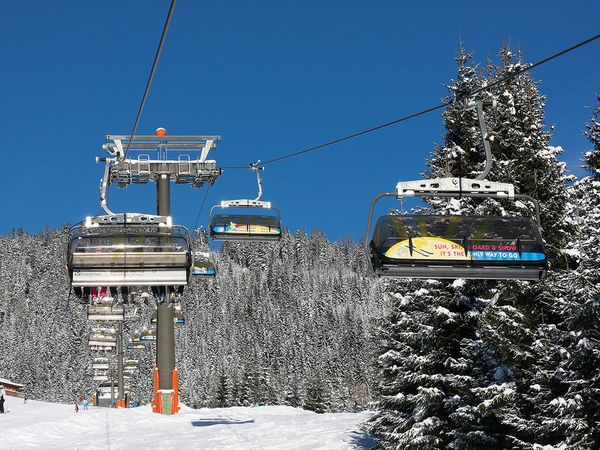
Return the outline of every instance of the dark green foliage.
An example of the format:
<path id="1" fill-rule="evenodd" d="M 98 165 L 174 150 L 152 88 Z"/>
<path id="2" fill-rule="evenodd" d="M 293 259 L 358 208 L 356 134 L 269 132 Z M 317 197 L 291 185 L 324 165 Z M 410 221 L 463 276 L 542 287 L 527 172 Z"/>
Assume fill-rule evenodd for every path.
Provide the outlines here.
<path id="1" fill-rule="evenodd" d="M 306 394 L 306 399 L 303 405 L 305 409 L 321 414 L 327 412 L 330 406 L 326 385 L 320 377 L 317 376 L 309 381 Z"/>

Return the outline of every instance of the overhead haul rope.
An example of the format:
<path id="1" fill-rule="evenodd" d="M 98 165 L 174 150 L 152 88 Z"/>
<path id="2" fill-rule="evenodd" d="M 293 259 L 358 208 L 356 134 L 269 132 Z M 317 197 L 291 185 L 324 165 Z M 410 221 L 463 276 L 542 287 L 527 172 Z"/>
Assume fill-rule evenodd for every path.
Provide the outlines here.
<path id="1" fill-rule="evenodd" d="M 524 67 L 490 84 L 454 98 L 437 105 L 409 115 L 339 138 L 311 147 L 287 154 L 268 160 L 261 162 L 262 166 L 305 154 L 311 152 L 362 136 L 391 126 L 429 113 L 437 110 L 445 108 L 457 101 L 461 101 L 473 97 L 481 92 L 489 90 L 510 80 L 520 75 L 582 47 L 600 38 L 600 33 L 563 50 L 526 67 Z M 250 165 L 240 166 L 235 166 L 223 167 L 226 169 L 248 169 Z"/>
<path id="2" fill-rule="evenodd" d="M 130 137 L 122 159 L 126 159 L 130 148 L 131 142 L 135 135 L 149 92 L 157 67 L 161 54 L 164 43 L 174 11 L 176 4 L 176 0 L 172 0 L 170 6 L 159 43 L 154 59 L 147 83 L 132 130 L 130 134 Z"/>
<path id="3" fill-rule="evenodd" d="M 207 199 L 208 193 L 211 187 L 211 185 L 209 184 L 205 192 L 205 194 L 199 211 L 197 216 L 195 224 L 193 228 L 193 230 L 195 230 L 199 221 L 200 216 L 203 210 Z"/>

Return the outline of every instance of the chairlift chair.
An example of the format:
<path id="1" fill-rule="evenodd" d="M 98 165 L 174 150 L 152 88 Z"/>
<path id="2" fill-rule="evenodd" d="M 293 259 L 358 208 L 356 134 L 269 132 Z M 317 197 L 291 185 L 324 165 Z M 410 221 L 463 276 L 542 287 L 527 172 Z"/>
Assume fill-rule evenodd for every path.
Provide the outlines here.
<path id="1" fill-rule="evenodd" d="M 282 235 L 281 214 L 277 208 L 272 207 L 271 202 L 261 201 L 262 195 L 262 181 L 259 172 L 265 168 L 258 166 L 259 162 L 250 165 L 250 169 L 256 173 L 258 188 L 258 196 L 253 200 L 248 199 L 232 200 L 224 200 L 211 208 L 209 223 L 209 234 L 211 239 L 222 241 L 250 241 L 267 242 L 280 240 Z"/>
<path id="2" fill-rule="evenodd" d="M 92 350 L 112 350 L 116 349 L 117 342 L 116 341 L 116 336 L 112 336 L 100 333 L 93 333 L 89 335 L 88 344 Z"/>
<path id="3" fill-rule="evenodd" d="M 216 274 L 216 268 L 214 262 L 213 262 L 209 252 L 194 251 L 194 260 L 192 268 L 192 275 L 197 276 L 201 278 L 215 278 Z"/>
<path id="4" fill-rule="evenodd" d="M 107 367 L 107 369 L 100 369 L 94 370 L 94 375 L 96 376 L 100 376 L 109 377 L 110 375 L 110 371 Z"/>
<path id="5" fill-rule="evenodd" d="M 128 342 L 127 347 L 128 350 L 136 350 L 145 349 L 147 348 L 146 343 L 138 339 L 133 339 Z"/>
<path id="6" fill-rule="evenodd" d="M 180 225 L 172 225 L 171 217 L 140 214 L 116 214 L 102 216 L 88 217 L 83 225 L 77 225 L 71 229 L 68 251 L 68 268 L 72 286 L 85 293 L 95 286 L 121 287 L 160 286 L 187 286 L 191 274 L 192 260 L 191 241 L 188 229 Z"/>
<path id="7" fill-rule="evenodd" d="M 441 178 L 397 183 L 396 191 L 378 194 L 371 204 L 364 244 L 366 253 L 376 274 L 385 277 L 449 279 L 463 278 L 472 279 L 493 279 L 538 280 L 545 276 L 547 269 L 547 260 L 542 237 L 538 202 L 530 196 L 516 193 L 513 184 L 492 182 L 485 179 L 491 169 L 492 157 L 487 135 L 481 102 L 475 102 L 468 106 L 477 110 L 486 156 L 486 165 L 482 174 L 475 179 L 459 178 Z M 504 199 L 514 201 L 523 200 L 532 204 L 535 210 L 534 217 L 412 215 L 387 215 L 380 217 L 375 225 L 372 238 L 370 232 L 376 203 L 383 197 L 454 198 L 466 197 Z"/>
<path id="8" fill-rule="evenodd" d="M 117 304 L 113 305 L 109 303 L 102 303 L 98 304 L 94 304 L 88 305 L 87 310 L 87 320 L 104 321 L 124 321 L 124 306 L 121 304 Z"/>
<path id="9" fill-rule="evenodd" d="M 98 362 L 94 361 L 92 364 L 92 369 L 97 370 L 108 370 L 110 366 L 110 365 L 107 359 L 105 362 Z"/>
<path id="10" fill-rule="evenodd" d="M 156 341 L 156 329 L 150 329 L 146 328 L 141 331 L 139 339 L 142 341 L 149 341 L 153 342 Z"/>

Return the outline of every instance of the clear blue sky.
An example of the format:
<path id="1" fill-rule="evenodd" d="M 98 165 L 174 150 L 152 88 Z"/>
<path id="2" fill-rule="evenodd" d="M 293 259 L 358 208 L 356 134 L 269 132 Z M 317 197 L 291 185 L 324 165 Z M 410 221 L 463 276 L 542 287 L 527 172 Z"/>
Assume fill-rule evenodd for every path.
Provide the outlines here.
<path id="1" fill-rule="evenodd" d="M 215 2 L 179 0 L 151 93 L 138 132 L 150 135 L 159 125 L 167 128 L 170 134 L 221 134 L 224 140 L 212 155 L 223 167 L 264 160 L 379 124 L 438 103 L 446 93 L 444 86 L 456 73 L 454 59 L 460 37 L 479 63 L 495 56 L 504 39 L 521 48 L 528 62 L 536 61 L 599 32 L 600 3 L 596 0 L 573 2 L 550 0 L 532 2 L 512 1 L 489 3 L 478 1 L 439 2 L 363 1 L 237 1 Z M 20 227 L 32 232 L 81 220 L 86 215 L 99 213 L 98 186 L 102 166 L 94 164 L 106 134 L 127 134 L 132 126 L 170 2 L 166 0 L 108 1 L 30 1 L 4 2 L 0 52 L 0 117 L 2 126 L 1 233 Z M 313 154 L 268 166 L 264 174 L 265 197 L 281 208 L 287 228 L 322 229 L 330 239 L 363 236 L 369 202 L 376 193 L 393 189 L 398 179 L 417 179 L 434 144 L 442 141 L 443 131 L 439 112 Z M 569 168 L 580 174 L 578 158 L 590 145 L 581 134 L 596 92 L 600 91 L 600 41 L 535 70 L 534 77 L 542 81 L 542 91 L 547 97 L 547 125 L 555 125 L 553 144 L 563 146 Z M 250 171 L 227 171 L 210 191 L 208 204 L 224 198 L 254 197 L 257 186 Z M 154 212 L 154 187 L 113 188 L 110 196 L 112 209 Z M 176 221 L 193 227 L 204 191 L 176 187 L 171 207 Z M 204 210 L 199 223 L 206 223 L 208 208 Z"/>

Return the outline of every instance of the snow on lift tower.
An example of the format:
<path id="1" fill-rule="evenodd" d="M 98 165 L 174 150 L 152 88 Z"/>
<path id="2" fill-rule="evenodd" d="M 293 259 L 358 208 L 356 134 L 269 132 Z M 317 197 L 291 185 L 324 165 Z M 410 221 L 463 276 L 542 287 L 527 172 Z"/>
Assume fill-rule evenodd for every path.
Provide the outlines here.
<path id="1" fill-rule="evenodd" d="M 189 283 L 194 255 L 190 233 L 186 227 L 173 224 L 170 215 L 170 182 L 200 188 L 206 183 L 213 184 L 222 172 L 214 160 L 206 159 L 210 151 L 215 147 L 221 136 L 166 136 L 165 129 L 159 129 L 156 136 L 143 136 L 107 135 L 103 148 L 110 156 L 96 160 L 105 164 L 104 174 L 100 186 L 100 203 L 107 215 L 87 217 L 84 222 L 71 229 L 68 251 L 68 267 L 70 279 L 76 295 L 83 297 L 89 296 L 91 288 L 99 286 L 129 288 L 168 286 L 171 291 L 176 289 L 180 292 Z M 153 181 L 157 184 L 157 202 L 159 206 L 159 215 L 135 213 L 115 213 L 109 209 L 107 202 L 108 188 L 112 183 L 124 189 L 131 184 L 146 184 Z"/>
<path id="2" fill-rule="evenodd" d="M 386 277 L 449 279 L 463 278 L 472 279 L 497 279 L 538 280 L 544 277 L 547 271 L 547 259 L 542 237 L 538 202 L 529 195 L 515 193 L 513 184 L 495 182 L 486 180 L 492 166 L 492 155 L 481 100 L 468 104 L 467 109 L 476 109 L 485 151 L 486 164 L 483 171 L 476 179 L 462 178 L 441 178 L 399 182 L 396 187 L 396 192 L 379 193 L 371 203 L 364 243 L 366 253 L 376 275 Z M 524 217 L 449 215 L 385 215 L 379 218 L 370 237 L 370 230 L 376 203 L 383 197 L 395 197 L 400 200 L 406 197 L 437 198 L 458 198 L 462 197 L 504 199 L 511 201 L 525 200 L 534 206 L 534 218 Z"/>
<path id="3" fill-rule="evenodd" d="M 281 239 L 281 216 L 280 211 L 272 206 L 271 202 L 261 200 L 262 196 L 262 180 L 259 172 L 265 169 L 259 166 L 260 161 L 249 165 L 249 169 L 256 173 L 258 188 L 258 196 L 254 199 L 224 200 L 211 208 L 209 223 L 209 235 L 211 239 L 225 241 L 277 241 Z"/>

